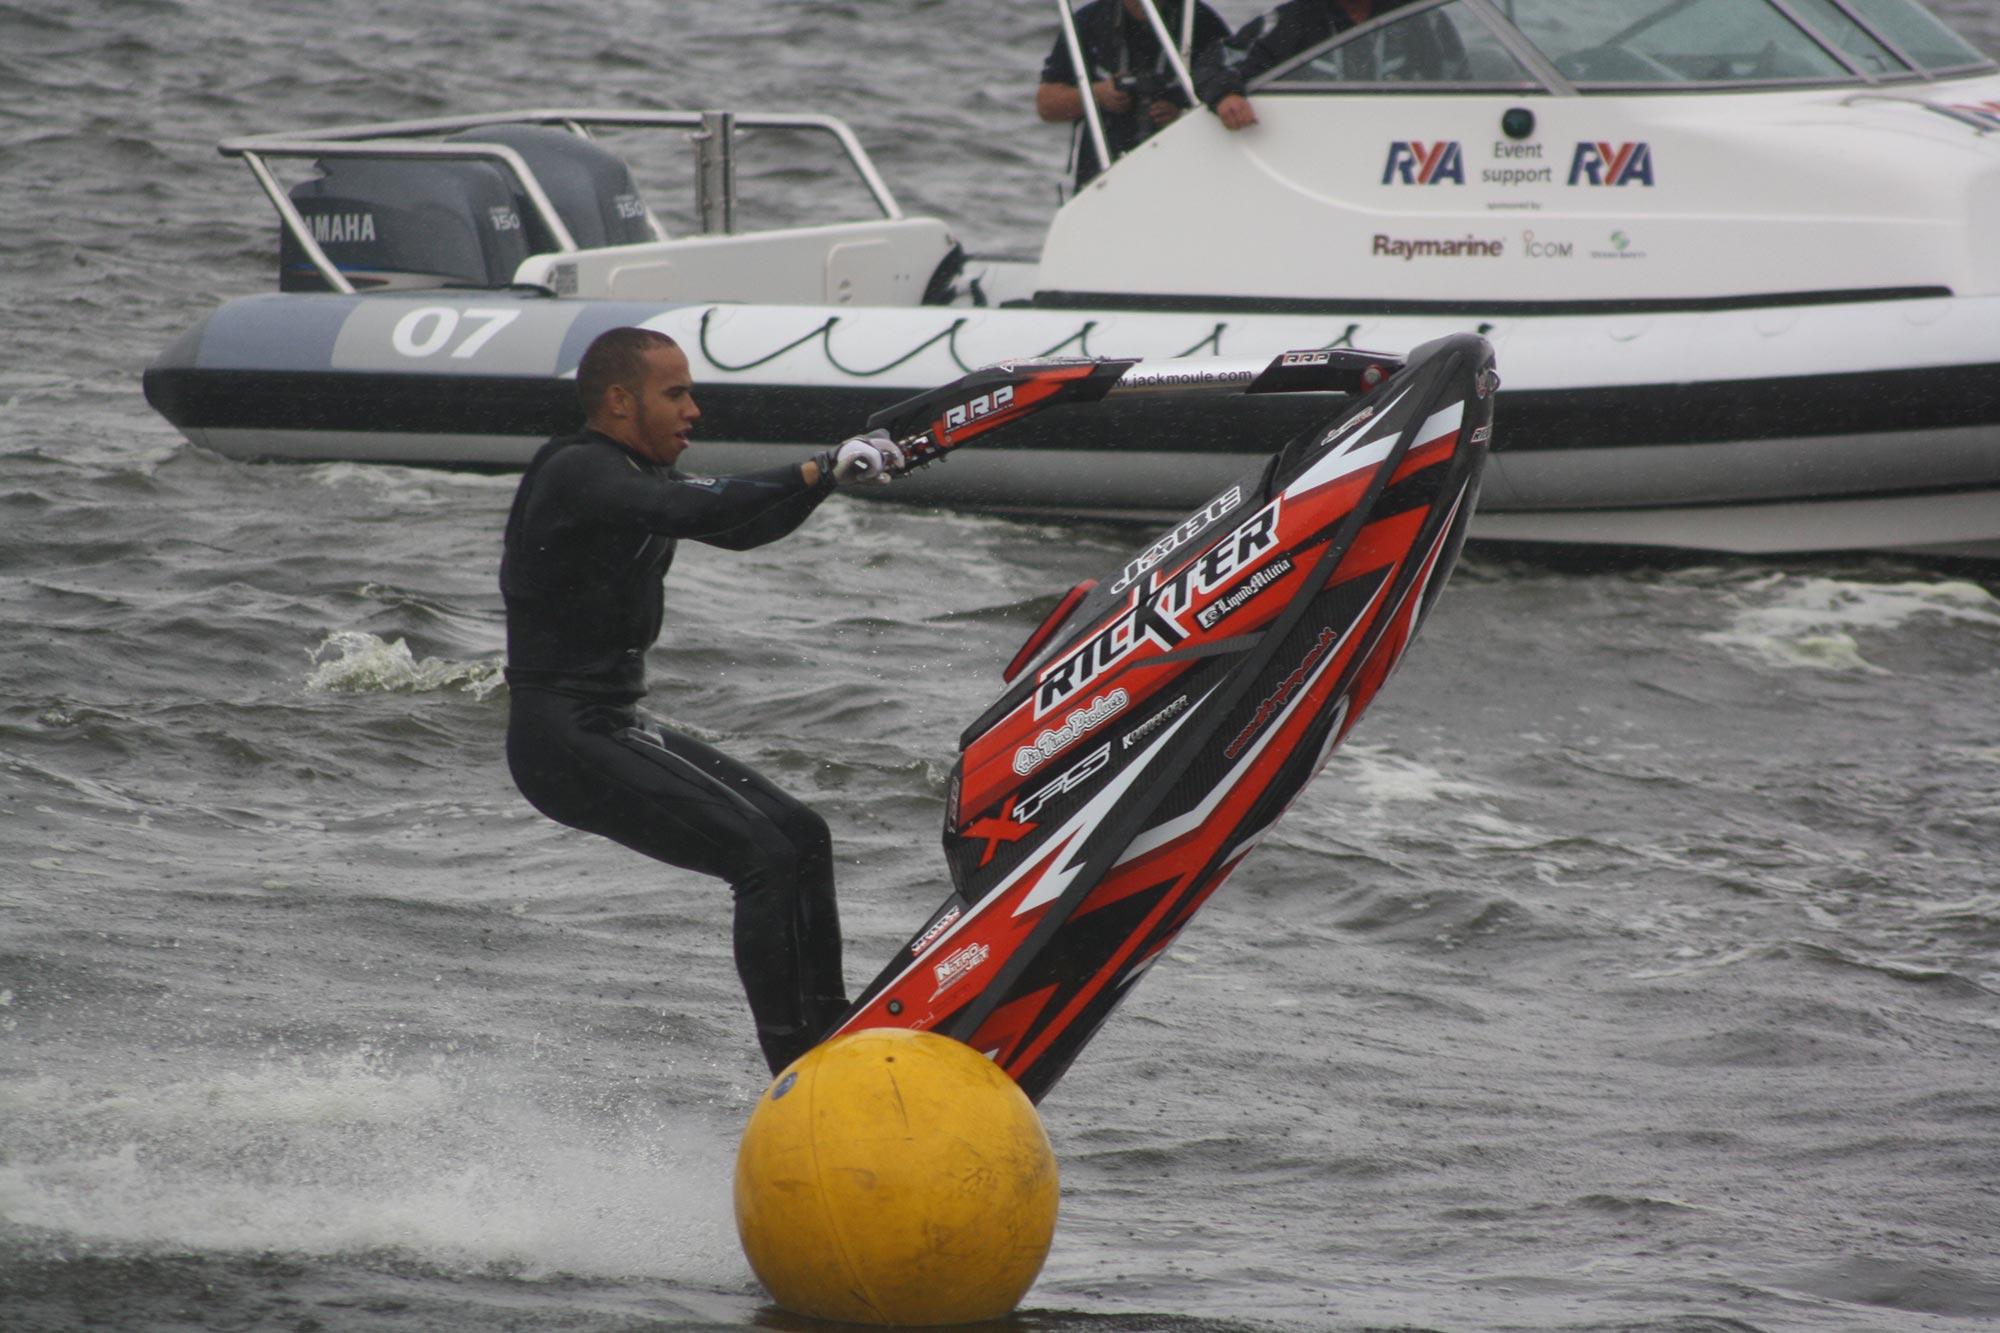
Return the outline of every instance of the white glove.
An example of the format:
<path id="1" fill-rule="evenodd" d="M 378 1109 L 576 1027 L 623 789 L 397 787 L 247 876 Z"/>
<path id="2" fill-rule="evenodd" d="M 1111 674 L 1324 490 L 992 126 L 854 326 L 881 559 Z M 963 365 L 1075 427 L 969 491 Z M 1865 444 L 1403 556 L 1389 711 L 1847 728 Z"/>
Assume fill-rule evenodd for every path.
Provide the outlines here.
<path id="1" fill-rule="evenodd" d="M 886 485 L 894 472 L 904 466 L 904 455 L 886 430 L 878 429 L 842 442 L 833 453 L 832 474 L 837 483 L 845 484 L 866 480 Z"/>

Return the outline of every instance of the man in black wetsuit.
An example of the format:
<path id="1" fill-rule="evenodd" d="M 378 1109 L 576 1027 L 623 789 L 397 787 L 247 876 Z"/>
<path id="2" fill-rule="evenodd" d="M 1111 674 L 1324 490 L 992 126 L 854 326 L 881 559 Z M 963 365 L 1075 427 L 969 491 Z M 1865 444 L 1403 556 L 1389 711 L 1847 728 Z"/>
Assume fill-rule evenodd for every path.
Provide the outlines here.
<path id="1" fill-rule="evenodd" d="M 811 1046 L 847 1009 L 829 832 L 821 817 L 736 760 L 635 711 L 645 689 L 644 656 L 662 628 L 665 577 L 681 537 L 740 551 L 774 540 L 794 530 L 838 483 L 888 480 L 903 458 L 884 432 L 858 437 L 797 464 L 742 477 L 709 479 L 684 475 L 675 468 L 699 412 L 685 355 L 669 337 L 647 330 L 621 327 L 601 336 L 584 352 L 576 377 L 588 423 L 580 434 L 550 440 L 532 459 L 520 483 L 506 529 L 500 579 L 507 614 L 510 708 L 506 756 L 518 788 L 542 814 L 668 863 L 726 879 L 734 888 L 734 954 L 765 1056 L 774 1074 Z"/>
<path id="2" fill-rule="evenodd" d="M 1041 74 L 1036 99 L 1037 115 L 1047 123 L 1069 123 L 1083 119 L 1084 85 L 1099 108 L 1108 150 L 1114 160 L 1181 115 L 1185 102 L 1154 30 L 1138 0 L 1093 0 L 1075 12 L 1078 41 L 1090 70 L 1087 79 L 1079 78 L 1063 35 L 1059 33 Z M 1196 58 L 1228 35 L 1227 24 L 1202 0 L 1160 0 L 1159 12 L 1170 33 L 1180 33 L 1183 2 L 1196 4 L 1191 49 Z M 1101 171 L 1094 146 L 1086 133 L 1077 140 L 1075 183 L 1079 189 Z"/>

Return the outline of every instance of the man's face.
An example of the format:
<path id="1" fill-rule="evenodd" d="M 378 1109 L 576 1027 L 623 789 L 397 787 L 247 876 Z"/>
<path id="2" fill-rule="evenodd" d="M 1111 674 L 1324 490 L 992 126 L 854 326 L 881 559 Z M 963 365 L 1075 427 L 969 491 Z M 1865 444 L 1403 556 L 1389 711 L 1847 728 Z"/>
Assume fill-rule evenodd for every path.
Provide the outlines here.
<path id="1" fill-rule="evenodd" d="M 644 457 L 672 466 L 688 446 L 691 429 L 701 414 L 692 394 L 692 378 L 684 353 L 678 348 L 654 347 L 644 354 L 645 371 L 630 399 L 630 414 L 622 441 Z"/>

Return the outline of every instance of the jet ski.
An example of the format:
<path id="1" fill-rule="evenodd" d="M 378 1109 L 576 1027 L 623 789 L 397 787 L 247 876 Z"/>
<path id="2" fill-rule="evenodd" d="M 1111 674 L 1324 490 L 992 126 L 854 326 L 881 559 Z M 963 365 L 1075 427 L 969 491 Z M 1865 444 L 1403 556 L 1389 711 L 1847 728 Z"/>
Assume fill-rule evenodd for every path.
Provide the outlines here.
<path id="1" fill-rule="evenodd" d="M 1360 719 L 1409 646 L 1453 569 L 1476 504 L 1498 383 L 1491 346 L 1476 335 L 1452 335 L 1399 358 L 1340 349 L 1285 353 L 1264 366 L 1084 359 L 1006 363 L 877 414 L 871 422 L 898 437 L 913 468 L 1047 409 L 1128 394 L 1346 392 L 1336 409 L 1102 575 L 1069 589 L 1004 670 L 1004 694 L 964 732 L 948 791 L 943 843 L 953 888 L 829 1035 L 890 1026 L 938 1031 L 988 1054 L 1037 1102 L 1051 1089 L 1117 1004 L 1268 831 Z"/>

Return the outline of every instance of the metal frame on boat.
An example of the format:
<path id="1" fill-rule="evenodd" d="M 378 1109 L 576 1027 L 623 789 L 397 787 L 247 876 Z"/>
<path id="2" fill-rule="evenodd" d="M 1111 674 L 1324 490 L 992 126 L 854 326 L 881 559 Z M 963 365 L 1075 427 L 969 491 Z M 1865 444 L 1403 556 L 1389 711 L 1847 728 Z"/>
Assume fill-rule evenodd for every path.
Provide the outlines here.
<path id="1" fill-rule="evenodd" d="M 545 109 L 331 127 L 304 135 L 270 134 L 227 140 L 218 146 L 222 155 L 242 160 L 264 190 L 295 243 L 299 245 L 329 289 L 351 295 L 357 289 L 321 247 L 311 228 L 267 164 L 267 159 L 292 158 L 428 161 L 491 161 L 505 167 L 519 184 L 524 201 L 564 255 L 580 249 L 540 180 L 519 151 L 503 143 L 436 143 L 431 138 L 490 127 L 527 124 L 559 126 L 586 138 L 592 129 L 633 128 L 693 130 L 689 137 L 696 149 L 696 205 L 704 233 L 733 233 L 736 204 L 734 141 L 737 128 L 805 130 L 831 136 L 886 218 L 898 221 L 905 215 L 863 146 L 845 123 L 831 116 L 803 113 L 740 113 L 731 111 L 557 110 Z M 647 222 L 656 240 L 668 241 L 668 233 L 648 209 Z"/>
<path id="2" fill-rule="evenodd" d="M 829 116 L 559 108 L 368 125 L 229 140 L 277 207 L 288 253 L 279 292 L 230 300 L 162 353 L 145 378 L 149 400 L 195 442 L 236 457 L 513 467 L 577 416 L 567 378 L 594 334 L 622 322 L 659 327 L 687 347 L 702 403 L 701 467 L 750 468 L 853 429 L 875 410 L 983 364 L 1029 356 L 1260 357 L 1311 345 L 1399 352 L 1450 332 L 1477 332 L 1495 347 L 1505 379 L 1476 537 L 1777 552 L 1859 548 L 2000 555 L 2000 246 L 2000 72 L 1909 0 L 1730 0 L 1625 0 L 1606 0 L 1587 17 L 1559 0 L 1413 0 L 1253 80 L 1260 125 L 1231 135 L 1209 114 L 1186 115 L 1115 162 L 1058 210 L 1036 262 L 966 257 L 945 221 L 905 215 L 853 131 Z M 890 492 L 890 498 L 1082 514 L 1175 512 L 1214 492 L 1301 407 L 1150 400 L 1044 416 Z M 585 244 L 562 143 L 603 151 L 618 133 L 658 132 L 694 141 L 695 229 L 674 236 L 629 185 L 619 185 L 617 239 Z M 821 169 L 861 179 L 865 215 L 813 227 L 738 227 L 737 140 L 772 128 L 829 136 L 839 150 Z M 384 261 L 385 239 L 416 212 L 330 181 L 360 162 L 395 171 L 491 176 L 458 225 L 487 256 L 465 275 Z M 323 177 L 285 187 L 270 162 L 317 160 Z"/>

